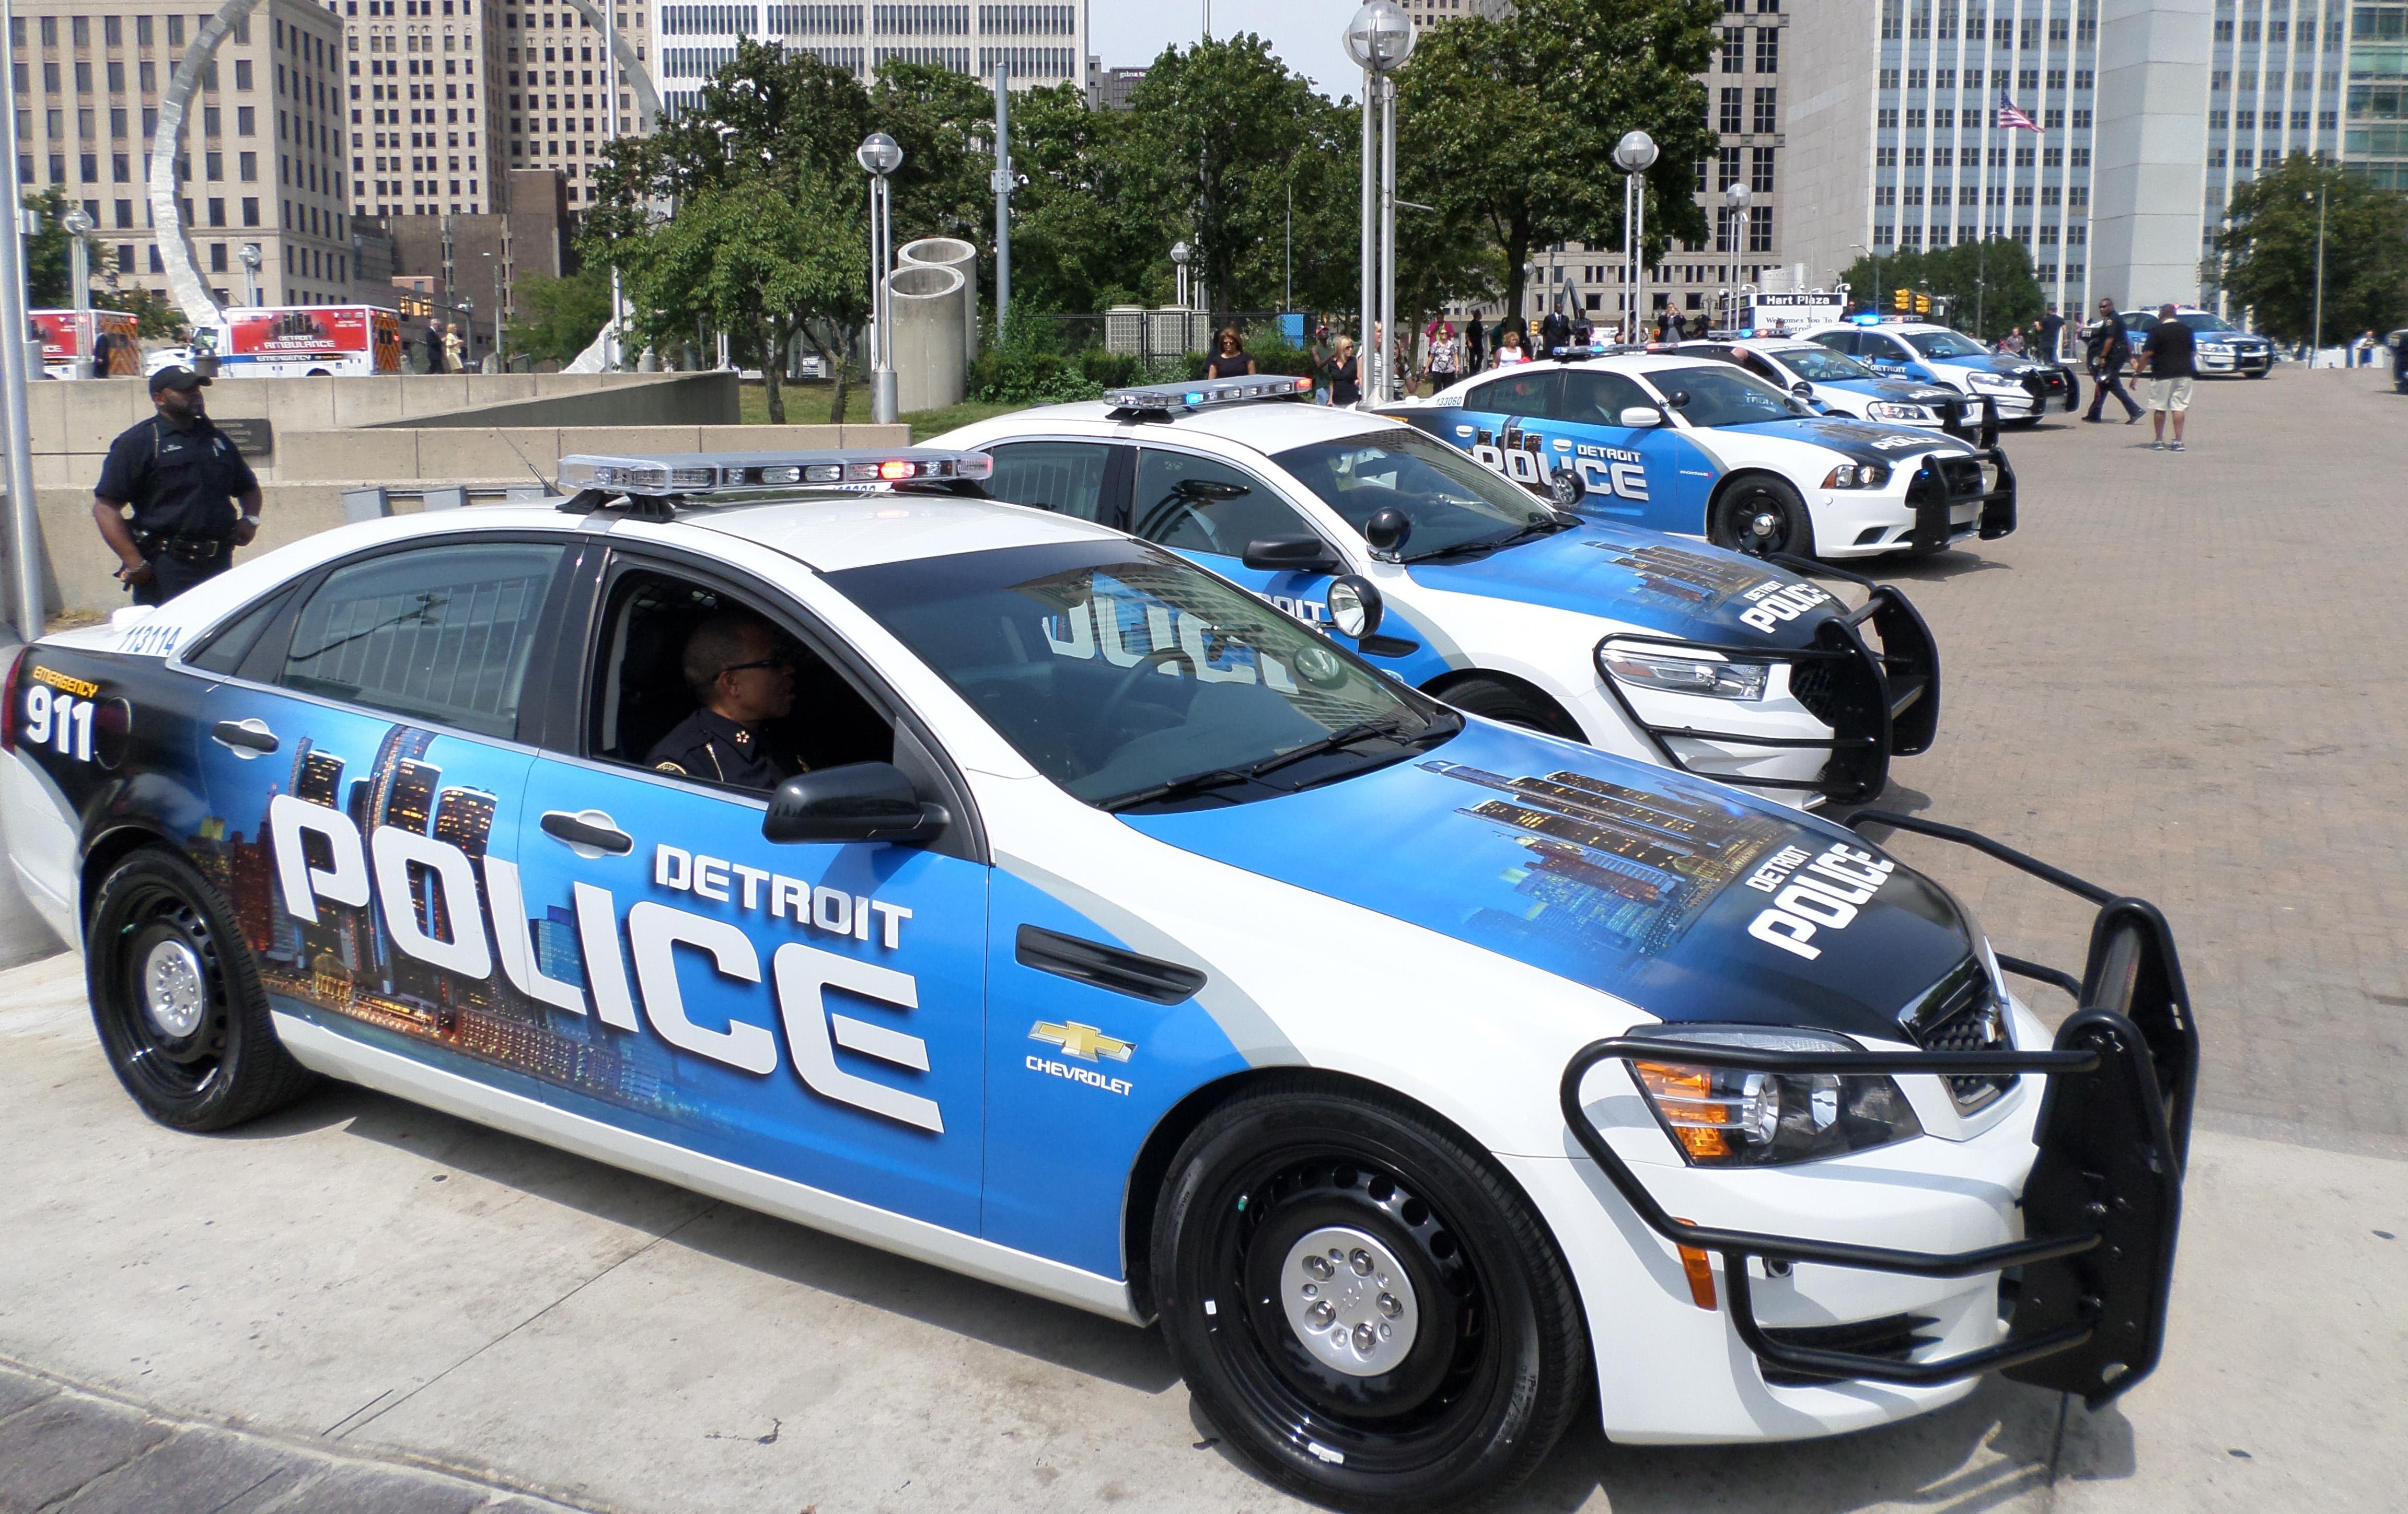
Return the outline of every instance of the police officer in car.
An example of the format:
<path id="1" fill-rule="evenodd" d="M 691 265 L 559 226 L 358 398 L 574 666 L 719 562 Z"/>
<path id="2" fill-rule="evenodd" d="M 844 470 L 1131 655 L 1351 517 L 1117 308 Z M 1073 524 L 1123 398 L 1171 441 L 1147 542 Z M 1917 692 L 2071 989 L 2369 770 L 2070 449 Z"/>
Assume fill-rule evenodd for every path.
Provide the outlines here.
<path id="1" fill-rule="evenodd" d="M 652 748 L 645 763 L 659 771 L 758 790 L 769 790 L 805 766 L 769 751 L 762 729 L 788 713 L 794 702 L 794 658 L 768 622 L 744 610 L 721 610 L 705 619 L 688 635 L 681 672 L 699 707 Z"/>
<path id="2" fill-rule="evenodd" d="M 156 412 L 113 439 L 95 489 L 93 513 L 101 536 L 122 563 L 117 576 L 128 585 L 136 604 L 157 606 L 231 567 L 234 549 L 251 544 L 257 533 L 262 499 L 258 480 L 231 440 L 208 420 L 199 390 L 211 381 L 180 365 L 163 368 L 149 382 Z"/>

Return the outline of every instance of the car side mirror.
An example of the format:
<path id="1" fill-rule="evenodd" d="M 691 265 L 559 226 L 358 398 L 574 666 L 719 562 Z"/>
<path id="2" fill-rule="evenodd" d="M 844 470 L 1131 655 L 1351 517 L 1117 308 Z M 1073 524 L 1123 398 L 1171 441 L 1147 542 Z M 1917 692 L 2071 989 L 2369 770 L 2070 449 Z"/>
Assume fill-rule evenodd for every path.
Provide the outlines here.
<path id="1" fill-rule="evenodd" d="M 1363 533 L 1367 545 L 1375 552 L 1393 553 L 1401 549 L 1412 530 L 1412 522 L 1403 511 L 1394 507 L 1386 507 L 1374 513 L 1366 522 Z"/>
<path id="2" fill-rule="evenodd" d="M 1813 396 L 1813 387 L 1810 380 L 1799 379 L 1791 386 L 1791 393 L 1800 399 L 1811 400 Z"/>
<path id="3" fill-rule="evenodd" d="M 922 802 L 909 777 L 889 762 L 862 762 L 797 775 L 781 782 L 772 795 L 762 827 L 763 837 L 773 843 L 925 842 L 941 834 L 952 819 L 942 806 Z"/>
<path id="4" fill-rule="evenodd" d="M 1242 555 L 1243 565 L 1252 570 L 1323 573 L 1335 571 L 1342 565 L 1337 554 L 1319 536 L 1310 533 L 1294 533 L 1254 539 L 1248 544 Z"/>
<path id="5" fill-rule="evenodd" d="M 1626 428 L 1641 429 L 1656 427 L 1665 423 L 1665 414 L 1661 409 L 1652 407 L 1626 407 L 1620 411 L 1619 423 Z"/>
<path id="6" fill-rule="evenodd" d="M 1188 501 L 1215 501 L 1231 499 L 1253 493 L 1249 486 L 1229 481 L 1192 478 L 1180 479 L 1173 487 L 1172 492 L 1176 496 Z"/>

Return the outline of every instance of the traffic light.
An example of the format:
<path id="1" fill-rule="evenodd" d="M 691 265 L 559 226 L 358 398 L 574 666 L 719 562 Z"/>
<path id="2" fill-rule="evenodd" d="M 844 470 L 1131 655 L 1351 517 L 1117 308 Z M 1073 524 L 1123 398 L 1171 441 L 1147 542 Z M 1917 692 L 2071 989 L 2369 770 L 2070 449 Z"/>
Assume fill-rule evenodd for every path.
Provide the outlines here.
<path id="1" fill-rule="evenodd" d="M 1911 310 L 1913 307 L 1913 293 L 1909 289 L 1900 288 L 1894 291 L 1894 308 L 1902 312 Z"/>
<path id="2" fill-rule="evenodd" d="M 1921 315 L 1928 315 L 1931 310 L 1931 299 L 1928 294 L 1917 293 L 1914 298 L 1914 313 Z"/>

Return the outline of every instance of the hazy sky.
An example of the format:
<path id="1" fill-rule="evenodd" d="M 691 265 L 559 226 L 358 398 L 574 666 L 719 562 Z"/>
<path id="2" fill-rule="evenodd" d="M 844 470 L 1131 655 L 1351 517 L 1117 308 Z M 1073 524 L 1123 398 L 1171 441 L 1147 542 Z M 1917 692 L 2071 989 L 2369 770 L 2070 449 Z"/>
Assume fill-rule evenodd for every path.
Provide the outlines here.
<path id="1" fill-rule="evenodd" d="M 1289 68 L 1311 78 L 1324 93 L 1333 96 L 1360 93 L 1360 73 L 1345 54 L 1340 36 L 1359 0 L 1210 0 L 1213 36 L 1226 37 L 1247 31 L 1262 35 Z M 1170 44 L 1193 44 L 1200 35 L 1204 0 L 1090 0 L 1091 49 L 1106 67 L 1142 66 Z"/>

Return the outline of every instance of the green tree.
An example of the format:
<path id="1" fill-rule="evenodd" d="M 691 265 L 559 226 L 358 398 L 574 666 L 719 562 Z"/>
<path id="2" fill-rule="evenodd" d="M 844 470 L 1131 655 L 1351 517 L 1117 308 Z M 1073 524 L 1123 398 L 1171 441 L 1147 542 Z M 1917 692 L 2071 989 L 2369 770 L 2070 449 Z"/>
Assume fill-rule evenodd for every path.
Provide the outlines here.
<path id="1" fill-rule="evenodd" d="M 586 350 L 609 320 L 610 283 L 609 269 L 590 264 L 575 273 L 557 279 L 532 272 L 519 274 L 510 292 L 520 316 L 507 326 L 509 350 L 538 361 L 568 362 Z"/>
<path id="2" fill-rule="evenodd" d="M 1659 158 L 1645 176 L 1650 261 L 1675 237 L 1701 245 L 1711 230 L 1694 190 L 1695 164 L 1714 157 L 1719 139 L 1707 125 L 1707 93 L 1695 77 L 1710 63 L 1722 6 L 1715 0 L 1524 0 L 1505 19 L 1466 18 L 1427 31 L 1398 78 L 1399 193 L 1484 231 L 1511 307 L 1520 309 L 1526 261 L 1533 250 L 1568 239 L 1600 248 L 1619 246 L 1623 233 L 1623 177 L 1612 167 L 1612 148 L 1625 132 L 1643 128 L 1658 144 Z"/>
<path id="3" fill-rule="evenodd" d="M 36 229 L 23 240 L 28 308 L 64 308 L 73 304 L 69 247 L 73 239 L 61 223 L 70 203 L 57 187 L 24 192 L 23 206 L 37 216 Z M 93 269 L 99 266 L 96 244 L 88 243 Z"/>
<path id="4" fill-rule="evenodd" d="M 1010 153 L 1017 172 L 1027 179 L 1012 197 L 1012 281 L 1015 311 L 1096 311 L 1143 298 L 1144 263 L 1156 251 L 1159 220 L 1133 210 L 1124 203 L 1124 143 L 1132 121 L 1129 112 L 1089 110 L 1080 86 L 1068 83 L 1021 91 L 1012 100 Z M 971 240 L 991 244 L 991 226 Z"/>
<path id="5" fill-rule="evenodd" d="M 2383 333 L 2408 321 L 2408 198 L 2375 187 L 2363 179 L 2294 152 L 2278 166 L 2233 188 L 2227 208 L 2228 222 L 2215 238 L 2223 287 L 2233 299 L 2252 310 L 2258 327 L 2286 341 L 2315 337 L 2319 195 L 2324 203 L 2322 337 L 2329 343 L 2369 329 Z"/>
<path id="6" fill-rule="evenodd" d="M 2003 236 L 1931 250 L 1903 250 L 1874 259 L 1859 258 L 1842 275 L 1854 294 L 1883 313 L 1896 313 L 1895 292 L 1901 289 L 1947 300 L 1945 323 L 1986 341 L 1996 341 L 2012 329 L 2030 324 L 2045 311 L 2045 298 L 2027 249 L 2016 239 Z"/>
<path id="7" fill-rule="evenodd" d="M 111 293 L 94 295 L 94 306 L 133 314 L 137 317 L 137 337 L 162 338 L 181 342 L 187 339 L 189 333 L 185 316 L 163 293 L 141 287 L 127 287 Z"/>

